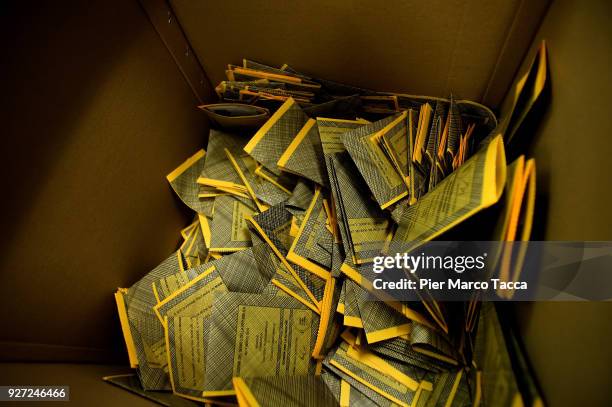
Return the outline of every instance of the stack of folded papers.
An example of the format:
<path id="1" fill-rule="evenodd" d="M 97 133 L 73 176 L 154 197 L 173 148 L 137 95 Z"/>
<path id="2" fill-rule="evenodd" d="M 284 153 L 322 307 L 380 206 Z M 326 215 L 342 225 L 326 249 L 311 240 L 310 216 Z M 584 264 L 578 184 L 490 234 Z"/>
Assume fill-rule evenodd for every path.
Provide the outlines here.
<path id="1" fill-rule="evenodd" d="M 118 289 L 115 296 L 131 366 L 136 369 L 144 395 L 168 390 L 185 399 L 216 404 L 332 406 L 336 405 L 431 406 L 514 405 L 542 403 L 513 333 L 501 324 L 494 305 L 477 303 L 407 302 L 389 298 L 372 300 L 372 259 L 399 245 L 414 247 L 438 237 L 489 206 L 498 206 L 497 240 L 529 240 L 535 192 L 535 163 L 521 156 L 507 166 L 504 146 L 508 133 L 524 115 L 517 110 L 529 108 L 536 80 L 518 81 L 510 119 L 500 122 L 488 108 L 471 101 L 375 92 L 310 77 L 284 65 L 278 69 L 245 59 L 242 66 L 228 65 L 227 79 L 216 88 L 222 103 L 201 107 L 212 117 L 207 147 L 196 152 L 166 177 L 175 193 L 193 212 L 193 221 L 180 231 L 181 247 L 131 287 Z M 545 52 L 543 47 L 529 73 L 540 78 Z M 521 270 L 514 260 L 502 271 L 509 280 Z"/>

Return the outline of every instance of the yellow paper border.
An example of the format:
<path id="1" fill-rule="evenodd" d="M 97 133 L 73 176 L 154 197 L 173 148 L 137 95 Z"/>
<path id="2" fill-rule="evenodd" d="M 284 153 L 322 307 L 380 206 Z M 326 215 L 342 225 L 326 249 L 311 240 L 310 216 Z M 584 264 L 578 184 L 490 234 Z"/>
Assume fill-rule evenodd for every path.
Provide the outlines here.
<path id="1" fill-rule="evenodd" d="M 114 294 L 115 299 L 120 321 L 122 331 L 128 354 L 129 362 L 131 368 L 137 368 L 139 364 L 137 356 L 136 348 L 134 342 L 129 323 L 125 301 L 123 296 L 123 292 L 120 288 Z"/>
<path id="2" fill-rule="evenodd" d="M 320 314 L 319 304 L 315 297 L 302 280 L 297 274 L 293 268 L 290 264 L 280 252 L 269 238 L 265 232 L 257 222 L 251 217 L 246 217 L 247 221 L 251 223 L 264 240 L 269 246 L 277 257 L 289 271 L 294 278 L 307 295 L 314 305 L 318 308 Z"/>
<path id="3" fill-rule="evenodd" d="M 186 160 L 178 167 L 167 175 L 166 178 L 168 182 L 172 182 L 179 176 L 183 173 L 196 162 L 200 159 L 205 156 L 205 150 L 199 149 L 194 155 L 190 157 Z"/>
<path id="4" fill-rule="evenodd" d="M 286 113 L 286 111 L 296 103 L 292 97 L 290 97 L 281 106 L 256 133 L 247 144 L 244 148 L 244 151 L 250 154 L 261 140 L 278 120 Z"/>
<path id="5" fill-rule="evenodd" d="M 320 187 L 316 186 L 312 199 L 306 211 L 303 219 L 298 230 L 298 232 L 291 245 L 287 255 L 287 260 L 288 260 L 302 267 L 326 281 L 331 278 L 331 272 L 325 269 L 319 265 L 300 255 L 295 252 L 298 242 L 304 231 L 306 224 L 310 217 L 318 199 L 321 193 Z"/>
<path id="6" fill-rule="evenodd" d="M 302 128 L 291 142 L 287 148 L 283 153 L 277 162 L 277 165 L 282 168 L 286 165 L 290 157 L 294 154 L 296 150 L 301 144 L 312 127 L 316 124 L 316 120 L 310 118 Z"/>
<path id="7" fill-rule="evenodd" d="M 193 286 L 213 272 L 217 268 L 213 265 L 208 268 L 201 274 L 196 277 L 185 285 L 176 290 L 171 293 L 163 300 L 154 306 L 153 305 L 153 310 L 162 324 L 164 326 L 164 318 L 160 315 L 159 309 L 164 305 L 176 297 L 180 294 Z"/>

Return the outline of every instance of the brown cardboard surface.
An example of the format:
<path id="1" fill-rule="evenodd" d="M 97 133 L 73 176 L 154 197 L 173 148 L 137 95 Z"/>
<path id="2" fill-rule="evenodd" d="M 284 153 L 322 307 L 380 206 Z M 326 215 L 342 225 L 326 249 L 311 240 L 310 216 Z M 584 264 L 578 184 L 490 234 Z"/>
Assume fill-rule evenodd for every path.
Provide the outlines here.
<path id="1" fill-rule="evenodd" d="M 537 127 L 530 127 L 516 136 L 533 139 L 531 155 L 537 159 L 537 193 L 536 204 L 539 208 L 533 224 L 537 229 L 534 239 L 561 240 L 612 240 L 612 223 L 610 177 L 612 170 L 612 124 L 609 119 L 612 84 L 610 79 L 612 27 L 610 23 L 612 4 L 608 1 L 556 0 L 551 6 L 534 41 L 530 55 L 534 53 L 541 39 L 546 39 L 549 53 L 550 92 L 546 110 Z M 521 336 L 546 398 L 550 406 L 584 405 L 592 406 L 611 405 L 612 397 L 609 387 L 612 374 L 612 349 L 609 344 L 612 336 L 612 303 L 549 303 L 519 304 L 516 310 Z"/>
<path id="2" fill-rule="evenodd" d="M 612 404 L 612 393 L 610 389 L 612 351 L 609 340 L 612 336 L 612 304 L 608 302 L 542 302 L 538 303 L 516 303 L 517 324 L 529 359 L 548 406 L 552 407 L 577 406 L 608 406 Z"/>
<path id="3" fill-rule="evenodd" d="M 157 406 L 158 404 L 103 381 L 102 376 L 122 374 L 131 372 L 129 368 L 120 366 L 76 364 L 60 364 L 0 363 L 0 384 L 5 385 L 65 385 L 70 386 L 70 402 L 49 402 L 35 403 L 47 406 L 121 406 L 144 407 Z M 13 403 L 2 403 L 6 405 L 24 406 L 28 404 L 21 401 Z"/>
<path id="4" fill-rule="evenodd" d="M 511 85 L 515 74 L 537 30 L 550 2 L 547 0 L 523 0 L 518 4 L 514 18 L 508 30 L 481 101 L 484 104 L 488 106 L 497 106 L 501 101 L 507 90 Z"/>
<path id="5" fill-rule="evenodd" d="M 214 96 L 214 90 L 185 36 L 179 23 L 176 19 L 170 6 L 166 0 L 139 0 L 149 19 L 189 85 L 200 103 L 201 104 L 211 100 Z"/>
<path id="6" fill-rule="evenodd" d="M 168 185 L 164 176 L 203 145 L 206 127 L 204 115 L 196 109 L 195 98 L 137 1 L 95 1 L 83 2 L 15 2 L 2 4 L 0 36 L 5 54 L 0 68 L 3 81 L 1 104 L 3 193 L 1 201 L 0 268 L 0 360 L 107 360 L 125 353 L 112 295 L 118 286 L 130 286 L 176 248 L 180 230 L 190 220 Z"/>
<path id="7" fill-rule="evenodd" d="M 612 172 L 612 143 L 609 138 L 612 133 L 612 123 L 609 118 L 612 83 L 610 79 L 612 28 L 610 24 L 612 4 L 603 0 L 596 0 L 585 2 L 574 0 L 560 0 L 552 5 L 535 40 L 530 53 L 530 57 L 541 40 L 546 39 L 549 52 L 550 92 L 546 110 L 537 127 L 529 128 L 518 137 L 531 138 L 531 154 L 537 159 L 538 188 L 542 201 L 546 206 L 548 221 L 539 223 L 544 226 L 541 237 L 551 240 L 612 240 L 612 215 L 610 208 L 611 194 L 609 176 Z"/>
<path id="8" fill-rule="evenodd" d="M 378 90 L 446 97 L 452 92 L 457 97 L 480 101 L 487 94 L 486 102 L 493 106 L 498 103 L 510 82 L 548 1 L 493 0 L 437 1 L 396 0 L 375 2 L 357 2 L 348 0 L 296 2 L 278 0 L 234 1 L 208 1 L 172 0 L 171 4 L 213 85 L 224 79 L 224 70 L 227 63 L 241 63 L 241 58 L 246 57 L 276 66 L 286 63 L 309 74 Z"/>

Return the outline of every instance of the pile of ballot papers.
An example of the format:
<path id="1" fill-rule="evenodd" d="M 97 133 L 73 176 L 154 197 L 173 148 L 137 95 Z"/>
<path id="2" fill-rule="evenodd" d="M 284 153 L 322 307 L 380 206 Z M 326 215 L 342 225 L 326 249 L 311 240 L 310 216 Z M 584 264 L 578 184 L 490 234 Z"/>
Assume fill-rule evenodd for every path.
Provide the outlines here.
<path id="1" fill-rule="evenodd" d="M 372 299 L 372 260 L 395 244 L 414 246 L 436 238 L 488 207 L 499 206 L 496 234 L 498 240 L 528 240 L 533 213 L 535 163 L 521 156 L 507 165 L 504 141 L 530 107 L 535 80 L 520 81 L 509 103 L 512 119 L 499 121 L 489 109 L 471 101 L 376 92 L 309 77 L 287 66 L 276 68 L 244 59 L 243 66 L 228 66 L 227 80 L 216 87 L 221 103 L 202 107 L 212 119 L 207 144 L 166 176 L 174 192 L 193 212 L 193 221 L 180 231 L 181 247 L 131 287 L 118 289 L 115 297 L 131 366 L 136 369 L 143 395 L 169 390 L 186 401 L 247 406 L 329 405 L 430 406 L 515 405 L 541 402 L 514 334 L 501 323 L 495 307 L 489 303 L 402 302 L 393 298 Z M 539 76 L 545 48 L 541 49 L 528 77 Z M 508 278 L 518 271 L 508 268 Z"/>

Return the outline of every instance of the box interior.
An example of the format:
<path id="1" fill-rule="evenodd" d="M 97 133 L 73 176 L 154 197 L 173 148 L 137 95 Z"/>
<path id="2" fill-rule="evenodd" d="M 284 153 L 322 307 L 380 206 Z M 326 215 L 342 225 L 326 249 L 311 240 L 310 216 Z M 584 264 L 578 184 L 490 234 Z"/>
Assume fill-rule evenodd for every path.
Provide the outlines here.
<path id="1" fill-rule="evenodd" d="M 52 1 L 3 4 L 1 35 L 7 55 L 0 69 L 5 82 L 2 101 L 6 186 L 2 205 L 3 221 L 0 298 L 4 327 L 0 334 L 0 361 L 34 363 L 6 363 L 1 370 L 27 379 L 28 368 L 42 377 L 66 377 L 78 386 L 94 386 L 92 381 L 76 379 L 80 368 L 87 377 L 117 370 L 114 366 L 70 365 L 66 363 L 125 364 L 127 360 L 111 295 L 117 286 L 130 286 L 177 247 L 179 231 L 190 218 L 165 181 L 165 175 L 204 144 L 208 125 L 196 106 L 199 101 L 144 10 L 168 5 L 163 1 L 97 1 L 58 3 Z M 247 57 L 272 65 L 287 63 L 312 75 L 379 90 L 470 99 L 497 108 L 525 57 L 529 59 L 543 37 L 548 41 L 550 90 L 539 120 L 526 130 L 533 139 L 530 155 L 537 157 L 538 211 L 534 240 L 611 240 L 612 223 L 606 175 L 612 171 L 610 123 L 606 118 L 611 83 L 607 80 L 610 50 L 609 2 L 556 1 L 476 0 L 443 2 L 385 1 L 372 6 L 346 0 L 287 3 L 280 0 L 241 2 L 171 0 L 170 5 L 175 14 L 167 24 L 178 24 L 195 53 L 187 55 L 200 65 L 213 86 L 223 79 L 225 66 Z M 612 307 L 606 303 L 542 303 L 517 305 L 515 315 L 526 349 L 549 405 L 583 404 L 587 394 L 593 405 L 603 402 L 605 382 L 612 374 L 610 346 Z M 39 368 L 45 361 L 65 363 L 63 367 Z M 55 369 L 72 373 L 62 376 Z"/>

